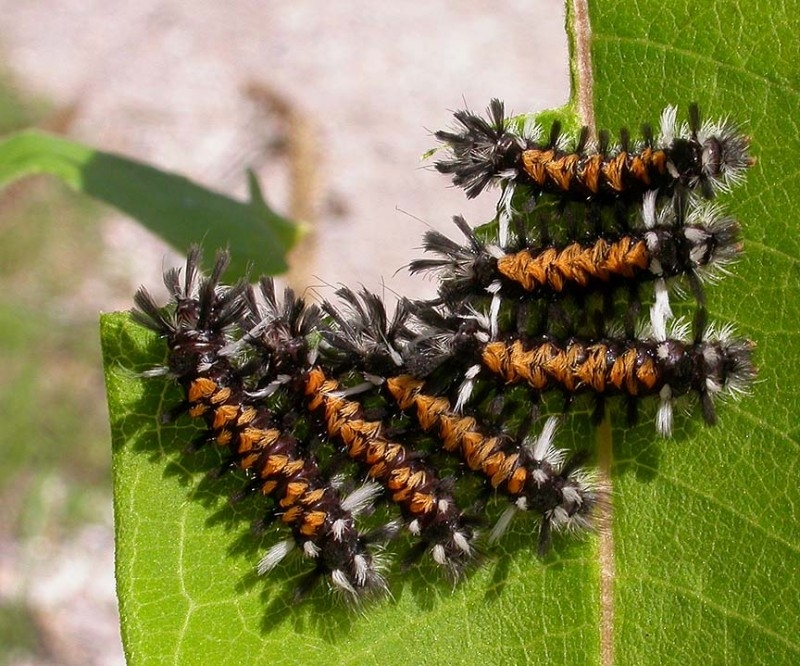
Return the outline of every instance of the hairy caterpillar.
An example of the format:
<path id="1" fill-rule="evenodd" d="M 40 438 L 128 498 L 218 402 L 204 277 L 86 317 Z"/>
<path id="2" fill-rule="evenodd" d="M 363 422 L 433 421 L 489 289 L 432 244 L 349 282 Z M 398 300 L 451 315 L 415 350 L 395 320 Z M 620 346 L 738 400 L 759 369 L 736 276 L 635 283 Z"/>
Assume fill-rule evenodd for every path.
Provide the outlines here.
<path id="1" fill-rule="evenodd" d="M 573 145 L 562 135 L 560 124 L 555 122 L 547 136 L 538 125 L 526 127 L 521 133 L 515 130 L 500 100 L 493 99 L 489 105 L 487 120 L 465 109 L 455 113 L 456 131 L 438 131 L 434 136 L 448 148 L 451 157 L 436 162 L 436 169 L 451 176 L 454 184 L 464 189 L 468 197 L 474 198 L 492 183 L 505 182 L 527 186 L 534 197 L 547 193 L 578 201 L 635 203 L 648 190 L 672 191 L 677 185 L 702 192 L 706 198 L 728 189 L 743 179 L 745 169 L 754 163 L 748 152 L 750 140 L 728 121 L 701 123 L 697 104 L 689 105 L 689 123 L 679 126 L 676 119 L 676 107 L 668 106 L 661 115 L 661 136 L 655 137 L 649 126 L 643 126 L 641 142 L 632 143 L 627 129 L 620 132 L 620 146 L 610 147 L 608 132 L 601 132 L 597 146 L 589 143 L 589 128 L 584 128 Z"/>

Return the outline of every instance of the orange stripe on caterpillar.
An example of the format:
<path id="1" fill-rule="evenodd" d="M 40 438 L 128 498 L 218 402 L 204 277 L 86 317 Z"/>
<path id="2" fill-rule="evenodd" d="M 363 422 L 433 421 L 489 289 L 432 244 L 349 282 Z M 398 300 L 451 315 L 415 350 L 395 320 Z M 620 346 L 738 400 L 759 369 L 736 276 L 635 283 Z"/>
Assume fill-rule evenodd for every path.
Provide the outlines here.
<path id="1" fill-rule="evenodd" d="M 588 247 L 573 243 L 561 249 L 549 248 L 537 254 L 527 250 L 503 256 L 497 261 L 497 268 L 500 275 L 517 283 L 529 292 L 545 285 L 558 293 L 563 291 L 566 283 L 573 283 L 584 287 L 592 280 L 607 281 L 612 275 L 630 278 L 647 268 L 651 260 L 645 241 L 623 237 L 613 243 L 601 238 Z"/>

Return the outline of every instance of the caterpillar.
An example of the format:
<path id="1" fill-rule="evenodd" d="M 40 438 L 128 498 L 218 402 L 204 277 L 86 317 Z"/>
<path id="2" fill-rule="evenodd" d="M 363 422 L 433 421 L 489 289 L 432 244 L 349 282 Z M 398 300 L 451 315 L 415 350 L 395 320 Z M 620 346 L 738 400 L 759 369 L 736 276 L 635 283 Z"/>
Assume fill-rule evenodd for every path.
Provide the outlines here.
<path id="1" fill-rule="evenodd" d="M 474 543 L 476 536 L 469 517 L 460 509 L 451 493 L 448 482 L 439 478 L 435 469 L 404 444 L 390 439 L 382 422 L 367 419 L 360 404 L 348 397 L 348 393 L 335 377 L 314 361 L 314 355 L 309 355 L 308 330 L 319 318 L 315 307 L 310 310 L 289 291 L 282 309 L 277 306 L 271 281 L 266 278 L 261 281 L 261 289 L 266 306 L 261 308 L 254 298 L 249 299 L 250 309 L 243 322 L 249 332 L 243 337 L 256 351 L 264 366 L 271 369 L 269 385 L 281 384 L 305 400 L 305 408 L 312 414 L 318 415 L 325 435 L 342 446 L 345 453 L 363 469 L 368 478 L 384 487 L 392 503 L 398 506 L 409 531 L 420 540 L 410 559 L 420 551 L 429 549 L 434 561 L 458 578 L 476 555 Z M 294 369 L 289 374 L 275 355 L 275 346 L 292 350 Z M 330 333 L 323 327 L 317 331 L 323 334 Z"/>
<path id="2" fill-rule="evenodd" d="M 728 190 L 743 179 L 745 170 L 755 163 L 749 152 L 749 140 L 728 120 L 701 123 L 697 104 L 689 105 L 689 123 L 678 127 L 676 106 L 667 106 L 661 116 L 661 135 L 656 138 L 648 125 L 643 126 L 641 142 L 632 144 L 628 130 L 621 130 L 619 147 L 610 147 L 608 132 L 601 132 L 596 146 L 589 142 L 589 129 L 584 126 L 573 146 L 563 135 L 559 121 L 554 122 L 548 136 L 539 125 L 528 126 L 520 133 L 515 131 L 511 120 L 506 116 L 503 101 L 492 99 L 485 119 L 467 110 L 457 111 L 454 115 L 457 125 L 454 131 L 439 131 L 434 134 L 451 156 L 435 163 L 436 170 L 451 176 L 454 185 L 464 189 L 469 198 L 477 197 L 489 184 L 504 183 L 525 185 L 535 199 L 541 194 L 552 194 L 574 201 L 615 202 L 636 203 L 646 191 L 655 190 L 670 193 L 678 186 L 698 191 L 709 198 L 718 192 Z"/>
<path id="3" fill-rule="evenodd" d="M 184 412 L 205 422 L 206 430 L 193 444 L 195 449 L 207 443 L 214 443 L 228 455 L 222 470 L 237 468 L 243 471 L 248 480 L 242 495 L 260 494 L 273 499 L 273 516 L 292 530 L 292 537 L 272 547 L 260 561 L 257 568 L 260 575 L 271 570 L 296 546 L 316 567 L 297 591 L 302 595 L 319 577 L 326 576 L 334 588 L 354 599 L 386 590 L 378 552 L 371 547 L 384 535 L 360 533 L 354 518 L 371 505 L 379 489 L 375 484 L 363 486 L 343 499 L 331 482 L 325 479 L 315 460 L 303 454 L 298 440 L 279 425 L 262 402 L 248 394 L 239 370 L 225 351 L 231 349 L 231 332 L 244 314 L 246 286 L 241 282 L 231 287 L 222 287 L 219 282 L 229 260 L 228 252 L 219 252 L 210 276 L 202 277 L 199 272 L 200 250 L 194 246 L 189 251 L 182 280 L 178 269 L 165 272 L 165 283 L 171 295 L 174 313 L 161 308 L 143 287 L 136 292 L 133 320 L 165 337 L 169 351 L 167 372 L 182 386 L 185 397 L 183 403 L 169 413 L 171 418 Z"/>
<path id="4" fill-rule="evenodd" d="M 563 242 L 551 241 L 546 234 L 530 241 L 523 226 L 519 226 L 517 243 L 504 248 L 499 244 L 482 240 L 461 216 L 455 216 L 454 221 L 468 242 L 462 246 L 434 229 L 425 233 L 423 249 L 439 257 L 414 260 L 409 265 L 411 272 L 434 271 L 439 281 L 439 300 L 430 304 L 444 304 L 453 311 L 483 295 L 491 296 L 491 337 L 497 337 L 501 298 L 530 305 L 531 299 L 544 299 L 548 304 L 567 296 L 583 297 L 592 293 L 601 293 L 613 309 L 613 294 L 622 291 L 628 293 L 632 314 L 638 310 L 640 284 L 654 283 L 653 317 L 666 321 L 672 317 L 668 281 L 673 278 L 687 281 L 701 309 L 705 306 L 704 282 L 714 282 L 729 272 L 729 267 L 741 254 L 740 225 L 713 203 L 694 200 L 687 208 L 675 200 L 657 210 L 655 191 L 645 194 L 641 226 L 622 233 L 588 233 L 578 240 Z"/>
<path id="5" fill-rule="evenodd" d="M 539 436 L 520 443 L 505 434 L 488 435 L 474 417 L 456 413 L 447 398 L 423 392 L 424 382 L 409 375 L 399 375 L 386 380 L 387 389 L 402 410 L 412 410 L 421 428 L 437 436 L 444 450 L 460 457 L 470 469 L 483 475 L 492 487 L 508 496 L 512 503 L 493 529 L 490 540 L 497 540 L 505 530 L 516 511 L 536 511 L 541 518 L 538 545 L 539 556 L 545 555 L 549 548 L 552 530 L 580 530 L 590 528 L 590 516 L 598 498 L 592 476 L 579 467 L 584 455 L 580 453 L 567 458 L 565 451 L 553 447 L 558 418 L 548 418 Z"/>
<path id="6" fill-rule="evenodd" d="M 338 381 L 328 378 L 318 366 L 308 373 L 306 389 L 310 410 L 322 412 L 327 434 L 343 442 L 349 456 L 365 468 L 369 477 L 385 487 L 393 503 L 399 506 L 410 532 L 419 538 L 423 548 L 429 547 L 435 562 L 448 568 L 455 576 L 459 575 L 475 556 L 474 540 L 476 535 L 471 526 L 471 521 L 461 510 L 453 497 L 448 483 L 439 479 L 435 469 L 408 447 L 388 437 L 382 422 L 366 420 L 360 404 L 342 395 L 342 388 Z"/>
<path id="7" fill-rule="evenodd" d="M 453 221 L 468 241 L 463 246 L 434 229 L 424 235 L 423 249 L 438 257 L 413 260 L 410 265 L 411 274 L 433 270 L 438 278 L 440 301 L 456 309 L 466 300 L 478 295 L 506 295 L 511 298 L 553 297 L 588 290 L 603 290 L 654 281 L 657 302 L 664 302 L 663 308 L 669 309 L 666 279 L 685 276 L 702 305 L 703 300 L 702 281 L 711 281 L 727 273 L 728 266 L 741 254 L 740 229 L 738 222 L 724 215 L 718 205 L 696 201 L 686 213 L 680 206 L 677 212 L 671 203 L 656 211 L 655 192 L 645 194 L 642 227 L 616 234 L 591 234 L 566 243 L 555 243 L 545 237 L 534 243 L 527 239 L 522 228 L 515 246 L 503 248 L 499 244 L 483 241 L 461 216 L 456 216 Z"/>
<path id="8" fill-rule="evenodd" d="M 656 430 L 663 436 L 671 436 L 674 398 L 695 393 L 700 399 L 704 419 L 710 426 L 716 422 L 714 398 L 740 395 L 748 391 L 757 374 L 752 359 L 753 342 L 735 337 L 729 325 L 716 331 L 713 326 L 697 325 L 699 333 L 691 343 L 686 341 L 688 327 L 681 322 L 676 323 L 668 336 L 665 321 L 651 317 L 653 329 L 650 334 L 637 338 L 607 336 L 595 339 L 576 337 L 560 340 L 547 336 L 532 338 L 517 335 L 493 341 L 488 334 L 489 322 L 485 316 L 475 313 L 460 322 L 428 315 L 427 320 L 435 323 L 405 353 L 410 356 L 420 355 L 425 361 L 414 366 L 417 376 L 424 376 L 447 364 L 451 373 L 458 367 L 462 368 L 463 376 L 455 409 L 460 412 L 469 400 L 477 377 L 488 373 L 506 385 L 527 385 L 536 400 L 544 391 L 561 390 L 570 402 L 580 393 L 593 394 L 597 401 L 596 417 L 602 416 L 605 399 L 619 394 L 628 400 L 630 421 L 635 422 L 637 399 L 649 396 L 658 396 L 659 402 L 656 419 Z"/>

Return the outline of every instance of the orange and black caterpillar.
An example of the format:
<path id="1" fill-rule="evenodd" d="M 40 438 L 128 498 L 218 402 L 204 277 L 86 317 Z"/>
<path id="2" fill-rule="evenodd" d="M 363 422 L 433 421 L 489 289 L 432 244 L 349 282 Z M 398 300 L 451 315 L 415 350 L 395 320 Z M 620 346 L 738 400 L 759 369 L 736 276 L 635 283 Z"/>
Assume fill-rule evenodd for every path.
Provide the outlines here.
<path id="1" fill-rule="evenodd" d="M 326 437 L 341 445 L 347 456 L 361 467 L 369 478 L 382 486 L 393 504 L 397 505 L 408 528 L 419 539 L 418 552 L 429 548 L 434 560 L 457 577 L 473 559 L 475 534 L 470 519 L 462 511 L 451 494 L 449 482 L 440 479 L 435 469 L 404 444 L 391 440 L 382 421 L 367 420 L 360 402 L 347 398 L 348 392 L 325 368 L 315 363 L 316 352 L 307 341 L 313 329 L 324 337 L 330 330 L 320 325 L 319 310 L 314 306 L 307 306 L 288 289 L 282 307 L 278 305 L 271 279 L 265 278 L 261 282 L 261 302 L 251 293 L 247 298 L 249 309 L 241 323 L 247 332 L 242 339 L 254 348 L 261 367 L 259 384 L 265 392 L 278 385 L 302 399 L 307 410 L 317 416 Z"/>
<path id="2" fill-rule="evenodd" d="M 399 507 L 411 533 L 420 537 L 421 548 L 429 548 L 435 563 L 447 567 L 456 577 L 476 556 L 473 543 L 475 536 L 470 520 L 461 510 L 452 495 L 449 483 L 439 479 L 435 469 L 412 450 L 389 437 L 382 422 L 367 420 L 360 403 L 344 396 L 342 386 L 334 379 L 328 378 L 320 367 L 316 367 L 307 374 L 305 391 L 309 409 L 321 415 L 327 434 L 343 444 L 348 456 L 364 468 L 369 478 L 385 486 L 393 503 Z"/>
<path id="3" fill-rule="evenodd" d="M 407 375 L 388 378 L 385 386 L 402 410 L 412 411 L 421 427 L 437 437 L 444 450 L 461 458 L 470 469 L 484 476 L 492 488 L 508 496 L 512 504 L 492 531 L 492 540 L 499 538 L 517 510 L 537 512 L 541 518 L 538 549 L 540 556 L 548 552 L 551 530 L 577 530 L 590 528 L 590 513 L 597 501 L 597 492 L 590 475 L 580 468 L 582 453 L 566 458 L 565 452 L 554 447 L 553 442 L 558 420 L 554 417 L 549 418 L 539 436 L 522 444 L 505 434 L 488 434 L 473 417 L 454 412 L 447 398 L 423 392 L 425 381 Z"/>
<path id="4" fill-rule="evenodd" d="M 618 202 L 636 203 L 648 190 L 673 191 L 676 185 L 699 191 L 706 197 L 728 189 L 743 179 L 745 169 L 755 162 L 749 155 L 749 139 L 728 121 L 701 123 L 697 105 L 689 106 L 689 125 L 677 126 L 675 106 L 666 107 L 661 118 L 661 135 L 656 138 L 649 126 L 643 126 L 641 142 L 632 144 L 627 130 L 620 131 L 620 147 L 609 147 L 609 133 L 601 131 L 598 146 L 589 145 L 589 128 L 583 128 L 575 144 L 569 148 L 561 132 L 560 123 L 554 122 L 547 137 L 538 125 L 520 132 L 515 131 L 501 101 L 493 98 L 488 108 L 488 120 L 463 109 L 455 113 L 457 128 L 453 131 L 438 131 L 434 136 L 448 148 L 451 156 L 436 163 L 437 171 L 451 175 L 455 185 L 464 189 L 469 198 L 477 196 L 490 184 L 500 182 L 527 186 L 534 197 L 544 193 L 556 195 L 573 201 Z"/>
<path id="5" fill-rule="evenodd" d="M 717 396 L 738 394 L 748 389 L 755 375 L 751 357 L 752 343 L 746 340 L 732 337 L 730 329 L 723 329 L 719 337 L 687 343 L 677 338 L 634 340 L 613 339 L 593 340 L 572 339 L 561 343 L 550 340 L 535 342 L 521 340 L 490 342 L 484 347 L 481 357 L 482 364 L 508 384 L 525 383 L 538 393 L 553 388 L 561 389 L 570 396 L 580 392 L 589 392 L 600 398 L 622 394 L 632 399 L 647 396 L 657 396 L 661 399 L 655 426 L 661 435 L 670 436 L 672 427 L 672 403 L 674 398 L 694 391 L 700 396 L 705 421 L 710 424 L 716 423 L 713 399 Z"/>
<path id="6" fill-rule="evenodd" d="M 188 254 L 183 280 L 178 269 L 166 271 L 165 282 L 172 298 L 174 312 L 160 308 L 143 287 L 135 295 L 134 320 L 164 336 L 169 350 L 168 371 L 184 389 L 185 400 L 171 415 L 184 412 L 205 422 L 207 429 L 196 442 L 195 447 L 211 441 L 226 452 L 227 460 L 222 469 L 238 468 L 245 472 L 248 482 L 243 494 L 259 493 L 273 500 L 271 514 L 292 530 L 292 539 L 279 543 L 268 552 L 257 566 L 260 574 L 272 569 L 296 546 L 316 564 L 303 589 L 323 575 L 328 576 L 334 587 L 356 597 L 386 589 L 375 554 L 370 550 L 370 536 L 359 532 L 353 516 L 370 505 L 376 494 L 377 486 L 365 486 L 343 499 L 329 481 L 325 479 L 314 459 L 301 453 L 299 440 L 282 429 L 262 402 L 249 395 L 244 386 L 241 373 L 223 351 L 231 344 L 229 332 L 243 316 L 245 285 L 240 283 L 228 288 L 220 286 L 219 280 L 228 262 L 228 253 L 220 252 L 210 276 L 202 278 L 198 271 L 200 251 L 193 247 Z"/>
<path id="7" fill-rule="evenodd" d="M 630 291 L 643 282 L 655 281 L 656 303 L 667 312 L 662 316 L 669 319 L 669 303 L 665 279 L 685 276 L 702 307 L 703 299 L 702 282 L 724 274 L 741 251 L 739 223 L 723 214 L 717 205 L 694 201 L 687 212 L 684 206 L 670 204 L 656 211 L 654 191 L 645 196 L 642 226 L 625 232 L 592 234 L 570 242 L 553 242 L 546 236 L 539 236 L 535 241 L 529 240 L 524 228 L 519 228 L 516 242 L 507 247 L 481 239 L 461 216 L 454 217 L 454 221 L 467 240 L 467 245 L 461 245 L 437 231 L 425 232 L 423 247 L 425 251 L 439 256 L 411 261 L 410 272 L 435 271 L 438 279 L 440 300 L 451 308 L 457 308 L 468 299 L 487 294 L 512 298 L 552 298 L 562 295 L 620 287 Z"/>
<path id="8" fill-rule="evenodd" d="M 701 323 L 696 328 L 700 332 L 692 342 L 685 342 L 687 330 L 681 324 L 668 338 L 665 320 L 653 320 L 653 334 L 642 338 L 604 337 L 593 339 L 575 337 L 561 340 L 545 336 L 534 338 L 515 336 L 494 340 L 488 335 L 489 321 L 481 315 L 473 314 L 470 319 L 442 317 L 428 311 L 425 315 L 430 329 L 405 351 L 411 357 L 420 356 L 425 360 L 414 365 L 416 375 L 423 376 L 447 365 L 448 372 L 464 373 L 455 410 L 460 411 L 470 398 L 476 379 L 480 374 L 493 376 L 505 385 L 518 384 L 526 385 L 532 390 L 535 401 L 544 391 L 561 390 L 570 402 L 580 393 L 594 395 L 597 401 L 596 417 L 603 415 L 605 399 L 616 395 L 627 397 L 630 421 L 635 422 L 637 399 L 648 396 L 658 396 L 660 400 L 656 421 L 657 432 L 665 436 L 671 435 L 674 398 L 697 393 L 700 399 L 705 421 L 713 425 L 716 420 L 713 400 L 718 397 L 739 395 L 747 391 L 755 378 L 756 371 L 752 361 L 753 342 L 733 336 L 731 327 L 723 327 L 718 333 Z"/>

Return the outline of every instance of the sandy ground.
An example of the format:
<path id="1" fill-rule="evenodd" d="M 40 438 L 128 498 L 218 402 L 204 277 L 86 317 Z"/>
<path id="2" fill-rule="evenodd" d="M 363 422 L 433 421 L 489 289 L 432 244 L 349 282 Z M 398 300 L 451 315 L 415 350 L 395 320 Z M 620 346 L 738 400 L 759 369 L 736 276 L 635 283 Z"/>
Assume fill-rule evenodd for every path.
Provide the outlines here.
<path id="1" fill-rule="evenodd" d="M 420 236 L 428 226 L 452 232 L 451 215 L 462 213 L 474 224 L 491 218 L 492 199 L 469 202 L 419 158 L 433 145 L 431 132 L 449 124 L 451 111 L 464 105 L 482 109 L 493 95 L 520 113 L 564 104 L 568 95 L 567 49 L 561 0 L 516 0 L 380 3 L 357 0 L 342 3 L 173 0 L 0 0 L 0 50 L 19 87 L 74 110 L 69 135 L 107 150 L 123 153 L 190 177 L 223 191 L 243 196 L 244 167 L 255 166 L 269 201 L 280 211 L 307 220 L 314 232 L 295 256 L 292 281 L 297 286 L 349 283 L 417 297 L 434 293 L 431 282 L 396 271 L 419 254 Z M 111 533 L 109 524 L 87 527 L 70 543 L 35 549 L 28 544 L 0 544 L 0 600 L 24 593 L 45 628 L 51 657 L 35 662 L 21 655 L 13 664 L 123 664 L 113 594 Z M 128 293 L 103 288 L 104 280 L 95 280 L 85 289 L 87 313 L 127 308 L 136 284 L 158 285 L 163 264 L 178 260 L 156 239 L 129 221 L 110 214 L 105 226 L 105 273 L 130 284 Z"/>

